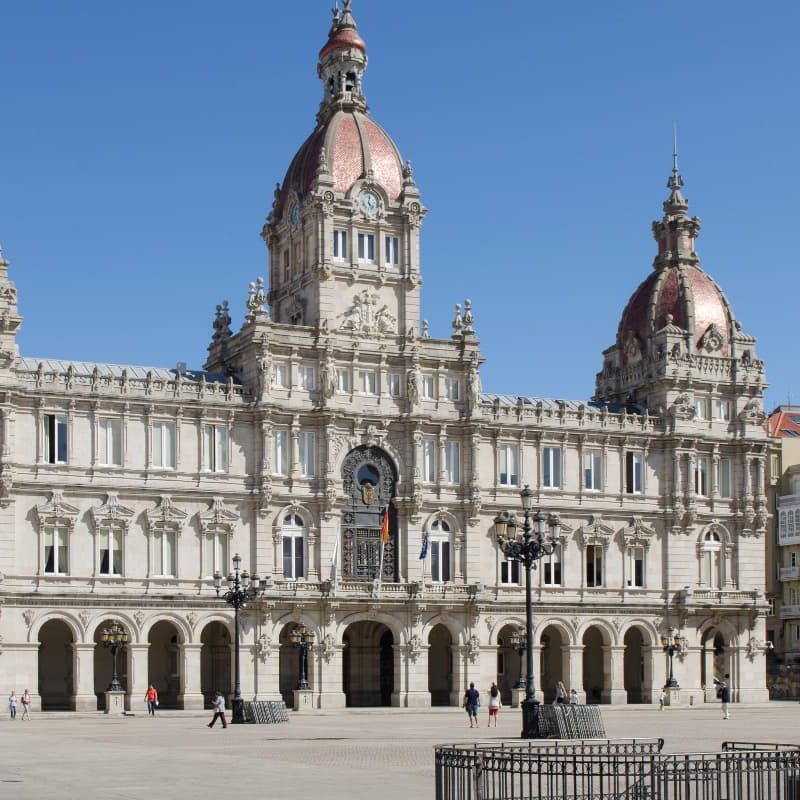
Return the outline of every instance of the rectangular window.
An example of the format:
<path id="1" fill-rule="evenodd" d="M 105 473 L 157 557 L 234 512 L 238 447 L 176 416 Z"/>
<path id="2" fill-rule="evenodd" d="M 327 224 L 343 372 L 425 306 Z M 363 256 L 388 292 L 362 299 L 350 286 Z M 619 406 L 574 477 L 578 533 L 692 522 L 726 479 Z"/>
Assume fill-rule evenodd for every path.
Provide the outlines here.
<path id="1" fill-rule="evenodd" d="M 628 564 L 627 585 L 630 587 L 644 587 L 644 547 L 640 546 L 632 546 L 628 548 Z"/>
<path id="2" fill-rule="evenodd" d="M 152 429 L 152 465 L 156 468 L 176 469 L 176 430 L 174 422 L 166 421 L 154 421 Z"/>
<path id="3" fill-rule="evenodd" d="M 347 246 L 348 235 L 346 230 L 336 229 L 334 232 L 333 255 L 335 260 L 346 260 L 348 256 L 348 244 Z"/>
<path id="4" fill-rule="evenodd" d="M 445 381 L 446 398 L 450 401 L 456 402 L 460 400 L 460 381 L 455 378 L 446 378 Z"/>
<path id="5" fill-rule="evenodd" d="M 359 371 L 359 379 L 360 393 L 368 395 L 373 395 L 377 394 L 377 373 L 374 371 Z"/>
<path id="6" fill-rule="evenodd" d="M 602 545 L 586 545 L 586 585 L 589 587 L 599 587 L 603 586 L 603 549 Z"/>
<path id="7" fill-rule="evenodd" d="M 273 473 L 277 475 L 288 475 L 288 431 L 284 430 L 273 430 Z"/>
<path id="8" fill-rule="evenodd" d="M 375 259 L 375 239 L 374 234 L 358 233 L 358 260 L 369 263 L 373 263 Z"/>
<path id="9" fill-rule="evenodd" d="M 421 397 L 427 399 L 435 399 L 435 380 L 433 375 L 423 375 L 421 382 Z"/>
<path id="10" fill-rule="evenodd" d="M 706 420 L 709 418 L 708 407 L 708 397 L 695 397 L 694 405 L 695 407 L 695 418 L 699 420 Z"/>
<path id="11" fill-rule="evenodd" d="M 283 251 L 283 277 L 284 281 L 289 281 L 291 277 L 290 264 L 290 254 L 288 249 Z"/>
<path id="12" fill-rule="evenodd" d="M 561 448 L 548 446 L 543 448 L 543 486 L 549 488 L 561 488 Z"/>
<path id="13" fill-rule="evenodd" d="M 588 451 L 583 454 L 583 466 L 584 488 L 587 491 L 601 491 L 603 487 L 602 484 L 602 451 Z"/>
<path id="14" fill-rule="evenodd" d="M 228 472 L 228 431 L 226 425 L 216 425 L 208 424 L 203 426 L 204 436 L 204 469 L 209 472 Z"/>
<path id="15" fill-rule="evenodd" d="M 62 463 L 67 463 L 68 454 L 67 441 L 67 418 L 63 416 L 51 414 L 44 414 L 44 436 L 45 434 L 44 451 L 45 462 L 53 464 Z"/>
<path id="16" fill-rule="evenodd" d="M 316 473 L 316 435 L 314 431 L 301 431 L 299 443 L 300 453 L 300 464 L 301 474 L 306 477 L 313 477 Z"/>
<path id="17" fill-rule="evenodd" d="M 450 542 L 446 540 L 433 540 L 430 544 L 431 574 L 431 578 L 432 582 L 439 583 L 451 581 L 450 561 Z"/>
<path id="18" fill-rule="evenodd" d="M 519 475 L 520 453 L 519 445 L 504 444 L 499 446 L 499 484 L 505 486 L 519 486 Z"/>
<path id="19" fill-rule="evenodd" d="M 460 444 L 457 442 L 445 442 L 445 461 L 446 481 L 450 484 L 459 484 L 461 479 L 460 472 Z"/>
<path id="20" fill-rule="evenodd" d="M 542 559 L 543 571 L 543 584 L 546 586 L 560 586 L 562 582 L 561 563 L 561 544 L 555 544 L 551 556 L 546 556 Z"/>
<path id="21" fill-rule="evenodd" d="M 426 437 L 422 442 L 422 478 L 424 482 L 433 483 L 436 481 L 436 444 L 435 440 Z"/>
<path id="22" fill-rule="evenodd" d="M 313 391 L 316 387 L 316 369 L 312 366 L 300 366 L 300 378 L 302 389 L 309 391 Z"/>
<path id="23" fill-rule="evenodd" d="M 500 565 L 500 580 L 501 584 L 512 585 L 519 585 L 520 581 L 520 575 L 519 562 L 515 560 L 503 560 Z"/>
<path id="24" fill-rule="evenodd" d="M 350 369 L 337 369 L 337 391 L 343 393 L 350 393 L 351 390 Z"/>
<path id="25" fill-rule="evenodd" d="M 399 264 L 399 238 L 392 236 L 385 236 L 385 262 L 387 267 L 397 267 Z"/>
<path id="26" fill-rule="evenodd" d="M 732 497 L 732 463 L 730 458 L 721 458 L 719 461 L 719 493 L 722 498 L 728 498 Z"/>
<path id="27" fill-rule="evenodd" d="M 122 533 L 120 530 L 106 529 L 101 529 L 99 533 L 100 545 L 99 558 L 100 556 L 100 567 L 99 571 L 101 575 L 113 575 L 117 576 L 122 575 Z"/>
<path id="28" fill-rule="evenodd" d="M 294 580 L 304 577 L 304 539 L 302 535 L 284 535 L 282 539 L 283 551 L 283 577 L 287 579 Z"/>
<path id="29" fill-rule="evenodd" d="M 714 419 L 718 421 L 730 421 L 731 417 L 731 405 L 730 400 L 719 398 L 714 399 Z"/>
<path id="30" fill-rule="evenodd" d="M 387 375 L 388 393 L 392 398 L 399 398 L 401 395 L 401 376 L 397 373 L 390 373 Z"/>
<path id="31" fill-rule="evenodd" d="M 216 531 L 205 534 L 205 570 L 206 576 L 212 577 L 216 572 L 220 572 L 224 576 L 229 570 L 229 535 L 225 532 Z"/>
<path id="32" fill-rule="evenodd" d="M 164 530 L 157 530 L 153 536 L 153 571 L 155 575 L 162 576 L 175 576 L 176 572 L 176 535 L 174 531 Z"/>
<path id="33" fill-rule="evenodd" d="M 273 381 L 275 386 L 281 388 L 288 388 L 288 365 L 284 364 L 273 364 Z"/>
<path id="34" fill-rule="evenodd" d="M 643 491 L 643 457 L 641 453 L 633 452 L 626 452 L 626 493 L 631 494 L 641 494 Z"/>
<path id="35" fill-rule="evenodd" d="M 790 555 L 790 566 L 792 567 L 796 567 L 797 565 L 797 553 L 795 552 L 791 552 Z"/>
<path id="36" fill-rule="evenodd" d="M 709 464 L 708 459 L 704 457 L 699 457 L 695 463 L 695 474 L 694 478 L 695 488 L 695 494 L 699 496 L 709 496 Z"/>
<path id="37" fill-rule="evenodd" d="M 47 574 L 59 574 L 63 575 L 68 574 L 69 569 L 68 554 L 68 533 L 67 529 L 59 528 L 46 528 L 44 534 L 44 572 Z"/>
<path id="38" fill-rule="evenodd" d="M 100 419 L 98 426 L 98 462 L 103 465 L 118 466 L 122 466 L 122 421 L 118 419 Z"/>

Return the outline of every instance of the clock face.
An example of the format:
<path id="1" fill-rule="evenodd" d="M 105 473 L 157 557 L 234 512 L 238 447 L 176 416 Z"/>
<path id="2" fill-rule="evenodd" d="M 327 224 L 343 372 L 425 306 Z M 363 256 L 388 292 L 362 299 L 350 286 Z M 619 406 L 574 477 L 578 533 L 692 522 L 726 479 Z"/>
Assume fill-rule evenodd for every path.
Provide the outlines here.
<path id="1" fill-rule="evenodd" d="M 300 218 L 300 209 L 299 204 L 295 203 L 292 207 L 290 213 L 290 220 L 292 224 L 297 224 Z"/>
<path id="2" fill-rule="evenodd" d="M 374 216 L 378 209 L 379 203 L 377 196 L 373 193 L 369 191 L 363 191 L 358 198 L 358 206 L 361 211 L 368 216 Z"/>

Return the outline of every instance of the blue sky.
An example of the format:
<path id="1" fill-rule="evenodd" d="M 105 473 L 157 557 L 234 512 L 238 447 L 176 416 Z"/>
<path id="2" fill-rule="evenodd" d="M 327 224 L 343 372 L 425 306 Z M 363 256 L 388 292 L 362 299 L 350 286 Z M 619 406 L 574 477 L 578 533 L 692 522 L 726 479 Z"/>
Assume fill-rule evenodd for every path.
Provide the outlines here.
<path id="1" fill-rule="evenodd" d="M 798 282 L 800 70 L 795 38 L 800 22 L 800 5 L 793 3 L 710 2 L 679 6 L 643 1 L 558 3 L 466 0 L 354 0 L 353 8 L 371 58 L 364 86 L 374 117 L 387 129 L 413 167 L 429 213 L 422 231 L 423 311 L 434 336 L 449 336 L 453 305 L 471 297 L 484 354 L 483 381 L 486 391 L 575 399 L 591 397 L 602 351 L 613 343 L 620 314 L 632 291 L 649 273 L 655 249 L 649 223 L 660 216 L 671 162 L 672 124 L 678 123 L 680 163 L 691 212 L 704 220 L 698 247 L 703 267 L 723 286 L 745 330 L 755 335 L 770 381 L 766 406 L 800 398 L 795 341 Z M 164 366 L 203 364 L 216 302 L 229 298 L 236 328 L 241 323 L 248 281 L 266 273 L 266 252 L 258 233 L 292 156 L 312 128 L 320 95 L 315 56 L 327 36 L 332 0 L 210 1 L 5 0 L 0 7 L 4 74 L 0 86 L 0 236 L 25 318 L 19 340 L 24 355 Z"/>

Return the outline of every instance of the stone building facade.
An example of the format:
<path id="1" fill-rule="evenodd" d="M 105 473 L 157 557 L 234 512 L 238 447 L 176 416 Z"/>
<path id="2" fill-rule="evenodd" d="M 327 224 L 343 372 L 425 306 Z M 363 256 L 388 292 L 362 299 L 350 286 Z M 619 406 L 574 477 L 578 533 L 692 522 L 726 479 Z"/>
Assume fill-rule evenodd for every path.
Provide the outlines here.
<path id="1" fill-rule="evenodd" d="M 324 89 L 314 130 L 292 161 L 262 232 L 269 254 L 269 283 L 251 283 L 240 329 L 234 333 L 227 301 L 218 307 L 207 362 L 202 372 L 34 359 L 19 356 L 15 339 L 21 320 L 7 262 L 0 261 L 0 663 L 7 687 L 29 688 L 42 708 L 96 709 L 109 678 L 110 657 L 99 643 L 103 626 L 118 619 L 132 638 L 120 662 L 131 704 L 139 703 L 149 682 L 157 685 L 165 707 L 201 708 L 215 689 L 231 686 L 233 616 L 212 590 L 214 571 L 229 572 L 232 553 L 268 581 L 264 595 L 245 610 L 242 632 L 242 695 L 291 700 L 299 663 L 288 633 L 302 623 L 317 635 L 307 666 L 314 707 L 456 704 L 468 680 L 483 688 L 496 679 L 507 700 L 523 666 L 509 639 L 524 623 L 522 576 L 515 564 L 504 561 L 491 532 L 495 515 L 520 506 L 519 490 L 529 484 L 539 507 L 562 517 L 558 545 L 535 573 L 535 677 L 545 699 L 560 679 L 586 700 L 605 703 L 652 702 L 666 678 L 660 636 L 679 633 L 687 645 L 675 663 L 676 678 L 695 703 L 711 698 L 711 677 L 729 673 L 738 702 L 766 699 L 764 659 L 750 641 L 764 638 L 764 534 L 767 523 L 762 364 L 718 285 L 701 269 L 694 245 L 701 224 L 689 215 L 676 163 L 662 217 L 652 228 L 659 248 L 652 269 L 624 309 L 614 344 L 605 351 L 593 401 L 559 401 L 485 393 L 480 382 L 481 354 L 471 302 L 456 306 L 450 339 L 433 339 L 420 315 L 420 227 L 426 212 L 412 170 L 386 132 L 369 115 L 362 83 L 368 59 L 348 2 L 335 16 L 317 68 Z M 381 524 L 389 513 L 389 538 L 381 560 Z"/>

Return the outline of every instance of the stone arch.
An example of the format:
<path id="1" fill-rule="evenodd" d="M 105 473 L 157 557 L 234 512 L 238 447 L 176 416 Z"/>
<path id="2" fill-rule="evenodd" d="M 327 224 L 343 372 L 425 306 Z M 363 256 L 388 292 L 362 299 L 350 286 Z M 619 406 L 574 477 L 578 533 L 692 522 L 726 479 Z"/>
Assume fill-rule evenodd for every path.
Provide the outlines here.
<path id="1" fill-rule="evenodd" d="M 512 701 L 512 691 L 524 684 L 525 666 L 525 653 L 515 649 L 511 642 L 511 638 L 514 633 L 524 635 L 525 628 L 524 621 L 519 621 L 515 619 L 506 619 L 494 632 L 496 643 L 496 656 L 497 662 L 496 673 L 496 682 L 501 694 L 501 701 L 510 705 Z"/>
<path id="2" fill-rule="evenodd" d="M 524 617 L 513 615 L 509 615 L 495 622 L 492 626 L 490 630 L 487 644 L 491 646 L 498 646 L 498 636 L 503 628 L 509 625 L 513 625 L 524 630 L 525 628 L 525 621 Z"/>
<path id="3" fill-rule="evenodd" d="M 624 643 L 624 637 L 631 628 L 635 627 L 640 629 L 644 638 L 644 644 L 653 647 L 660 643 L 660 634 L 657 628 L 648 620 L 641 618 L 633 618 L 626 621 L 621 627 L 619 633 L 619 640 Z"/>
<path id="4" fill-rule="evenodd" d="M 404 462 L 403 455 L 384 437 L 380 443 L 370 444 L 366 444 L 360 443 L 357 437 L 347 437 L 338 451 L 335 459 L 333 463 L 333 473 L 341 475 L 347 458 L 354 452 L 366 448 L 371 447 L 376 450 L 382 451 L 390 460 L 393 463 L 395 471 L 395 478 L 398 483 L 404 479 L 404 472 L 402 468 Z"/>
<path id="5" fill-rule="evenodd" d="M 623 684 L 626 695 L 626 702 L 630 704 L 650 702 L 651 689 L 649 672 L 648 668 L 650 661 L 646 656 L 648 641 L 648 632 L 639 625 L 631 624 L 620 635 L 624 645 L 623 664 Z"/>
<path id="6" fill-rule="evenodd" d="M 576 643 L 574 628 L 565 620 L 558 617 L 547 617 L 537 622 L 534 631 L 534 641 L 541 643 L 541 634 L 549 627 L 555 627 L 559 632 L 565 645 L 572 645 Z"/>
<path id="7" fill-rule="evenodd" d="M 27 640 L 30 644 L 39 640 L 41 628 L 49 622 L 55 620 L 62 622 L 68 627 L 72 635 L 73 642 L 77 644 L 85 641 L 85 631 L 83 626 L 76 616 L 67 611 L 47 611 L 43 615 L 32 622 L 28 631 Z"/>
<path id="8" fill-rule="evenodd" d="M 608 628 L 596 620 L 585 623 L 580 632 L 580 640 L 583 645 L 583 690 L 586 696 L 586 703 L 595 703 L 608 702 L 609 697 L 611 668 L 610 659 L 610 648 L 613 638 Z"/>
<path id="9" fill-rule="evenodd" d="M 185 642 L 185 632 L 172 616 L 165 616 L 151 623 L 143 637 L 149 644 L 147 655 L 147 676 L 148 685 L 153 685 L 158 692 L 160 706 L 173 709 L 182 708 L 182 673 L 181 654 L 182 646 Z"/>
<path id="10" fill-rule="evenodd" d="M 39 642 L 37 687 L 30 686 L 30 690 L 40 695 L 42 710 L 75 710 L 74 646 L 78 641 L 76 628 L 61 614 L 46 614 L 36 627 L 36 638 Z"/>
<path id="11" fill-rule="evenodd" d="M 537 631 L 538 635 L 539 656 L 535 676 L 538 684 L 538 688 L 542 691 L 545 702 L 555 701 L 557 684 L 561 682 L 568 685 L 570 672 L 570 632 L 568 628 L 556 620 L 548 620 L 541 625 Z"/>
<path id="12" fill-rule="evenodd" d="M 179 644 L 190 643 L 192 636 L 192 632 L 185 617 L 175 614 L 167 612 L 168 613 L 158 613 L 144 621 L 140 630 L 140 638 L 142 642 L 147 642 L 151 631 L 154 626 L 162 622 L 167 622 L 173 625 L 179 633 Z"/>
<path id="13" fill-rule="evenodd" d="M 98 614 L 87 625 L 87 632 L 93 629 L 91 641 L 95 643 L 93 656 L 94 670 L 94 693 L 97 699 L 97 710 L 105 709 L 105 692 L 112 681 L 114 658 L 112 652 L 102 644 L 103 631 L 109 623 L 119 622 L 128 633 L 130 645 L 142 641 L 132 635 L 139 630 L 126 614 L 122 614 L 114 610 Z M 116 660 L 117 678 L 128 696 L 132 688 L 129 681 L 130 667 L 130 647 L 124 646 L 118 650 Z M 125 708 L 129 711 L 129 700 L 126 696 Z"/>
<path id="14" fill-rule="evenodd" d="M 316 514 L 306 506 L 298 503 L 285 505 L 272 519 L 272 533 L 274 548 L 274 569 L 277 577 L 281 580 L 295 580 L 299 578 L 315 578 L 319 576 L 315 547 L 319 532 L 319 521 Z M 299 525 L 287 524 L 287 519 L 292 520 L 293 517 Z"/>
<path id="15" fill-rule="evenodd" d="M 352 625 L 359 622 L 379 622 L 386 626 L 392 633 L 396 645 L 407 644 L 408 640 L 404 626 L 401 625 L 394 616 L 385 612 L 368 612 L 355 612 L 345 617 L 338 622 L 336 629 L 336 640 L 338 644 L 343 644 L 343 635 L 347 628 Z"/>
<path id="16" fill-rule="evenodd" d="M 341 539 L 341 569 L 343 578 L 361 581 L 375 581 L 382 564 L 381 580 L 385 582 L 397 582 L 399 578 L 398 514 L 393 502 L 398 480 L 396 464 L 381 447 L 362 445 L 351 450 L 346 456 L 342 464 Z M 388 541 L 383 545 L 381 537 L 381 530 L 385 513 L 388 513 Z"/>
<path id="17" fill-rule="evenodd" d="M 210 709 L 214 692 L 218 691 L 229 698 L 233 687 L 233 671 L 232 658 L 233 636 L 232 627 L 227 619 L 217 617 L 206 620 L 202 626 L 198 625 L 199 639 L 201 645 L 200 664 L 200 683 L 205 707 Z"/>
<path id="18" fill-rule="evenodd" d="M 307 528 L 317 530 L 319 522 L 317 516 L 311 509 L 304 505 L 299 503 L 291 503 L 285 505 L 281 508 L 273 515 L 272 524 L 273 532 L 280 531 L 285 516 L 289 514 L 295 514 L 299 515 L 304 519 Z"/>
<path id="19" fill-rule="evenodd" d="M 219 622 L 227 629 L 231 639 L 234 635 L 234 620 L 219 611 L 207 613 L 196 619 L 191 628 L 187 628 L 190 634 L 186 641 L 189 644 L 202 644 L 202 633 L 206 626 L 213 622 Z"/>
<path id="20" fill-rule="evenodd" d="M 423 640 L 427 640 L 432 629 L 439 625 L 445 626 L 448 630 L 453 640 L 453 644 L 462 645 L 466 644 L 469 638 L 469 631 L 464 628 L 456 619 L 449 615 L 435 614 L 427 619 L 423 624 L 421 632 Z"/>
<path id="21" fill-rule="evenodd" d="M 140 628 L 136 623 L 132 616 L 126 611 L 115 610 L 107 610 L 96 613 L 86 624 L 87 642 L 94 640 L 96 641 L 96 635 L 98 630 L 104 623 L 115 620 L 121 623 L 129 635 L 131 644 L 139 643 L 144 641 L 142 637 Z"/>
<path id="22" fill-rule="evenodd" d="M 346 626 L 342 632 L 343 653 L 342 660 L 342 683 L 347 705 L 356 707 L 397 705 L 398 699 L 396 681 L 400 674 L 397 641 L 391 628 L 378 619 L 362 619 Z"/>
<path id="23" fill-rule="evenodd" d="M 287 707 L 292 708 L 294 703 L 294 690 L 299 688 L 299 677 L 301 652 L 290 641 L 289 637 L 292 630 L 303 625 L 315 633 L 315 643 L 320 644 L 320 635 L 315 629 L 315 625 L 291 615 L 287 615 L 276 624 L 275 631 L 277 635 L 279 664 L 278 689 Z M 304 668 L 306 678 L 310 688 L 314 689 L 314 678 L 311 660 L 314 655 L 313 649 L 311 653 L 307 653 Z"/>
<path id="24" fill-rule="evenodd" d="M 724 619 L 710 618 L 701 623 L 698 629 L 698 635 L 700 662 L 700 676 L 701 684 L 705 689 L 705 698 L 707 702 L 716 700 L 713 678 L 724 679 L 726 675 L 730 676 L 728 682 L 732 692 L 732 699 L 735 700 L 736 688 L 736 668 L 735 649 L 739 640 L 739 633 L 734 625 Z"/>
<path id="25" fill-rule="evenodd" d="M 430 628 L 425 638 L 428 648 L 428 689 L 432 706 L 447 706 L 452 704 L 454 691 L 453 674 L 453 647 L 454 641 L 452 632 L 447 624 L 440 622 Z"/>
<path id="26" fill-rule="evenodd" d="M 586 620 L 579 626 L 575 640 L 581 642 L 587 630 L 591 628 L 595 628 L 599 630 L 601 634 L 603 646 L 610 646 L 616 644 L 618 635 L 605 620 L 598 618 L 594 618 Z"/>
<path id="27" fill-rule="evenodd" d="M 715 519 L 700 529 L 696 539 L 697 565 L 698 584 L 710 589 L 719 590 L 733 583 L 734 572 L 733 567 L 734 539 L 727 527 Z M 713 577 L 714 567 L 712 566 L 714 558 L 712 548 L 718 541 L 718 562 L 716 566 L 716 578 Z"/>

